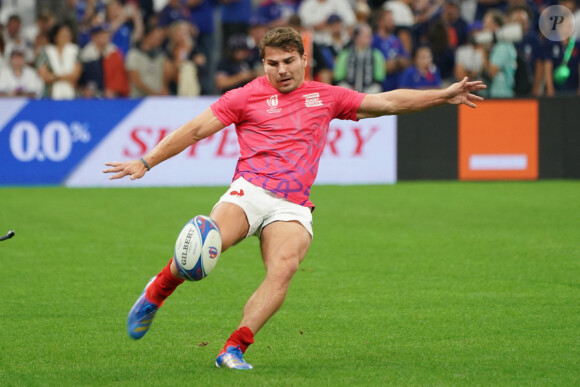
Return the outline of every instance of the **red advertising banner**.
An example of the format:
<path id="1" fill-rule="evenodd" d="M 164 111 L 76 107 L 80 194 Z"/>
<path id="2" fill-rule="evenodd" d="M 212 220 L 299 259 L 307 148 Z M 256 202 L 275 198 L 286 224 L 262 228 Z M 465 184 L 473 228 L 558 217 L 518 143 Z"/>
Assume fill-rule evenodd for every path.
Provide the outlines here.
<path id="1" fill-rule="evenodd" d="M 536 180 L 538 176 L 538 100 L 489 100 L 478 103 L 477 109 L 472 109 L 463 105 L 459 107 L 458 118 L 458 134 L 459 180 Z"/>

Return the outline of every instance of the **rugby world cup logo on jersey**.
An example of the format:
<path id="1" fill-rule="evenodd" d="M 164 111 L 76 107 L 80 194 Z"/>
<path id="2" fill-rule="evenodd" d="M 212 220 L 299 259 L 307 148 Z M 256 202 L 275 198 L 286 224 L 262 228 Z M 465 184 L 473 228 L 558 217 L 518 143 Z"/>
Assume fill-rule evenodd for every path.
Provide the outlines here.
<path id="1" fill-rule="evenodd" d="M 281 108 L 278 108 L 278 95 L 274 95 L 270 97 L 266 100 L 266 101 L 270 109 L 267 110 L 268 113 L 277 113 L 281 111 Z"/>
<path id="2" fill-rule="evenodd" d="M 323 104 L 321 100 L 320 101 L 320 97 L 319 93 L 310 93 L 312 94 L 307 94 L 302 96 L 305 100 L 305 106 L 308 107 L 322 106 Z"/>

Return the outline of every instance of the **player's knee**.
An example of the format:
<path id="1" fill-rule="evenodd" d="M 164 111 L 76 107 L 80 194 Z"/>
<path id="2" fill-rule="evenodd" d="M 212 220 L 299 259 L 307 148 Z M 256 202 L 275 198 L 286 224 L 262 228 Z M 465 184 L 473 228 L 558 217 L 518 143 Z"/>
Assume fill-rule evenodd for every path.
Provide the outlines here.
<path id="1" fill-rule="evenodd" d="M 286 264 L 286 272 L 289 277 L 292 277 L 297 271 L 299 266 L 299 262 L 298 258 L 296 258 L 289 261 Z"/>
<path id="2" fill-rule="evenodd" d="M 286 281 L 290 280 L 297 271 L 299 266 L 300 261 L 298 257 L 294 255 L 285 255 L 287 256 L 282 256 L 269 266 L 267 271 L 269 276 L 273 276 L 282 281 Z"/>

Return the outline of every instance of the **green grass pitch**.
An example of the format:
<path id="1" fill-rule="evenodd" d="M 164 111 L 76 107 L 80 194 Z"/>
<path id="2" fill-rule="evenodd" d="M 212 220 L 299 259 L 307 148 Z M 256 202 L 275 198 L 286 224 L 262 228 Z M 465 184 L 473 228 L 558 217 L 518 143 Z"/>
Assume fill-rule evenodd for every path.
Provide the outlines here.
<path id="1" fill-rule="evenodd" d="M 256 237 L 245 241 L 223 254 L 214 272 L 201 282 L 182 285 L 160 310 L 149 333 L 140 341 L 129 340 L 125 328 L 127 313 L 148 280 L 162 268 L 170 258 L 176 236 L 189 217 L 208 213 L 225 188 L 80 189 L 50 188 L 0 188 L 0 235 L 14 227 L 17 236 L 0 244 L 0 386 L 73 385 L 157 386 L 189 385 L 283 386 L 475 385 L 580 385 L 580 181 L 543 181 L 482 183 L 438 182 L 400 183 L 388 186 L 315 186 L 311 197 L 316 204 L 313 245 L 292 284 L 286 303 L 258 335 L 245 357 L 256 368 L 248 373 L 214 368 L 215 356 L 240 319 L 242 306 L 264 276 Z"/>

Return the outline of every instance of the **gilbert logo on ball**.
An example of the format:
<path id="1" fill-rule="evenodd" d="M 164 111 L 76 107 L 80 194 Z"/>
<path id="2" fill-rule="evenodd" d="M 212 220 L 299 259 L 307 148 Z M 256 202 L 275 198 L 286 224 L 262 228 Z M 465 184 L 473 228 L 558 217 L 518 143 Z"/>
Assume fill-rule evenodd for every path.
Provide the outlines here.
<path id="1" fill-rule="evenodd" d="M 546 8 L 541 14 L 539 20 L 539 28 L 544 37 L 552 41 L 562 41 L 568 39 L 575 31 L 575 23 L 574 16 L 568 8 L 560 5 L 554 5 Z"/>
<path id="2" fill-rule="evenodd" d="M 176 241 L 174 259 L 179 273 L 188 280 L 197 281 L 206 277 L 214 268 L 220 256 L 222 244 L 221 235 L 217 225 L 210 217 L 199 215 L 189 221 L 184 227 L 180 233 Z"/>

